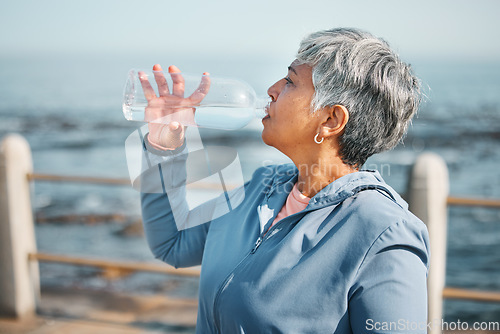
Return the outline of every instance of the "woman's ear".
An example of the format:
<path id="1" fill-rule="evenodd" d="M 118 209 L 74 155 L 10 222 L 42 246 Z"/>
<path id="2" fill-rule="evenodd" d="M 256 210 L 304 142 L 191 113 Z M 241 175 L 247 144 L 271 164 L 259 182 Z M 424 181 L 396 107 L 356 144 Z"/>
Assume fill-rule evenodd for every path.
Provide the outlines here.
<path id="1" fill-rule="evenodd" d="M 335 105 L 324 108 L 326 115 L 327 119 L 321 125 L 320 133 L 321 132 L 321 137 L 337 136 L 343 133 L 345 127 L 349 119 L 349 113 L 346 107 L 342 105 Z"/>

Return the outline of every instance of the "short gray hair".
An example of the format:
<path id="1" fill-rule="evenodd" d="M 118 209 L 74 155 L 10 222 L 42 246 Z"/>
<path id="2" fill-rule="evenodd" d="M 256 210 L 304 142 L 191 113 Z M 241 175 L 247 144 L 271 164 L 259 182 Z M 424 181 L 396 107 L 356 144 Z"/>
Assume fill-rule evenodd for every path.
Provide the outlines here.
<path id="1" fill-rule="evenodd" d="M 298 61 L 309 65 L 313 68 L 312 76 L 315 92 L 312 102 L 312 111 L 338 104 L 345 106 L 349 112 L 349 119 L 340 140 L 340 156 L 344 163 L 360 168 L 371 155 L 394 148 L 404 136 L 413 116 L 417 110 L 421 100 L 420 82 L 413 74 L 410 66 L 401 61 L 385 41 L 361 30 L 349 28 L 339 28 L 314 33 L 303 39 L 297 54 Z"/>

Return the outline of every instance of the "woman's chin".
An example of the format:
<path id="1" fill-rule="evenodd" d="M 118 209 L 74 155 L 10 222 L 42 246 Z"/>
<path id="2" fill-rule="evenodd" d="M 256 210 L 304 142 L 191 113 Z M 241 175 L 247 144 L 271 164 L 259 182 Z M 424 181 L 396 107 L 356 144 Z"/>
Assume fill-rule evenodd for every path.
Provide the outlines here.
<path id="1" fill-rule="evenodd" d="M 264 143 L 269 146 L 275 146 L 272 143 L 272 134 L 264 126 L 264 129 L 262 131 L 261 136 Z"/>
<path id="2" fill-rule="evenodd" d="M 266 132 L 266 131 L 265 127 L 262 131 L 261 136 L 263 141 L 266 145 L 273 146 L 270 144 L 269 137 Z"/>
<path id="3" fill-rule="evenodd" d="M 278 148 L 282 143 L 282 141 L 280 135 L 270 127 L 270 124 L 265 124 L 264 122 L 264 127 L 262 131 L 261 135 L 263 142 L 267 145 L 275 148 L 279 150 L 279 148 Z"/>

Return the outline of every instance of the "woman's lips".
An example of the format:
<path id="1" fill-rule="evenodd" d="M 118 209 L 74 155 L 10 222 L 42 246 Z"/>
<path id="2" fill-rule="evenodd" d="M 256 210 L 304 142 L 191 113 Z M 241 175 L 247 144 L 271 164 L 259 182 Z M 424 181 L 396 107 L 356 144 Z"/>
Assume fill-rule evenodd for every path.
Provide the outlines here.
<path id="1" fill-rule="evenodd" d="M 264 111 L 266 115 L 265 116 L 262 120 L 269 118 L 270 118 L 269 114 L 270 104 L 272 102 L 267 102 L 269 103 L 265 106 Z"/>

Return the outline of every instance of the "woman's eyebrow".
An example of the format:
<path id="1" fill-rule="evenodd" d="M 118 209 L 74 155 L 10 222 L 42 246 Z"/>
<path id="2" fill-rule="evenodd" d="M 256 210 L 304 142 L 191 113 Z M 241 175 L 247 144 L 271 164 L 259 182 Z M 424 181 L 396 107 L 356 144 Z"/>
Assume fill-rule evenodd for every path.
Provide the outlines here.
<path id="1" fill-rule="evenodd" d="M 294 72 L 296 76 L 297 74 L 297 73 L 295 69 L 291 66 L 290 67 L 289 65 L 288 70 L 293 72 L 293 74 Z"/>

